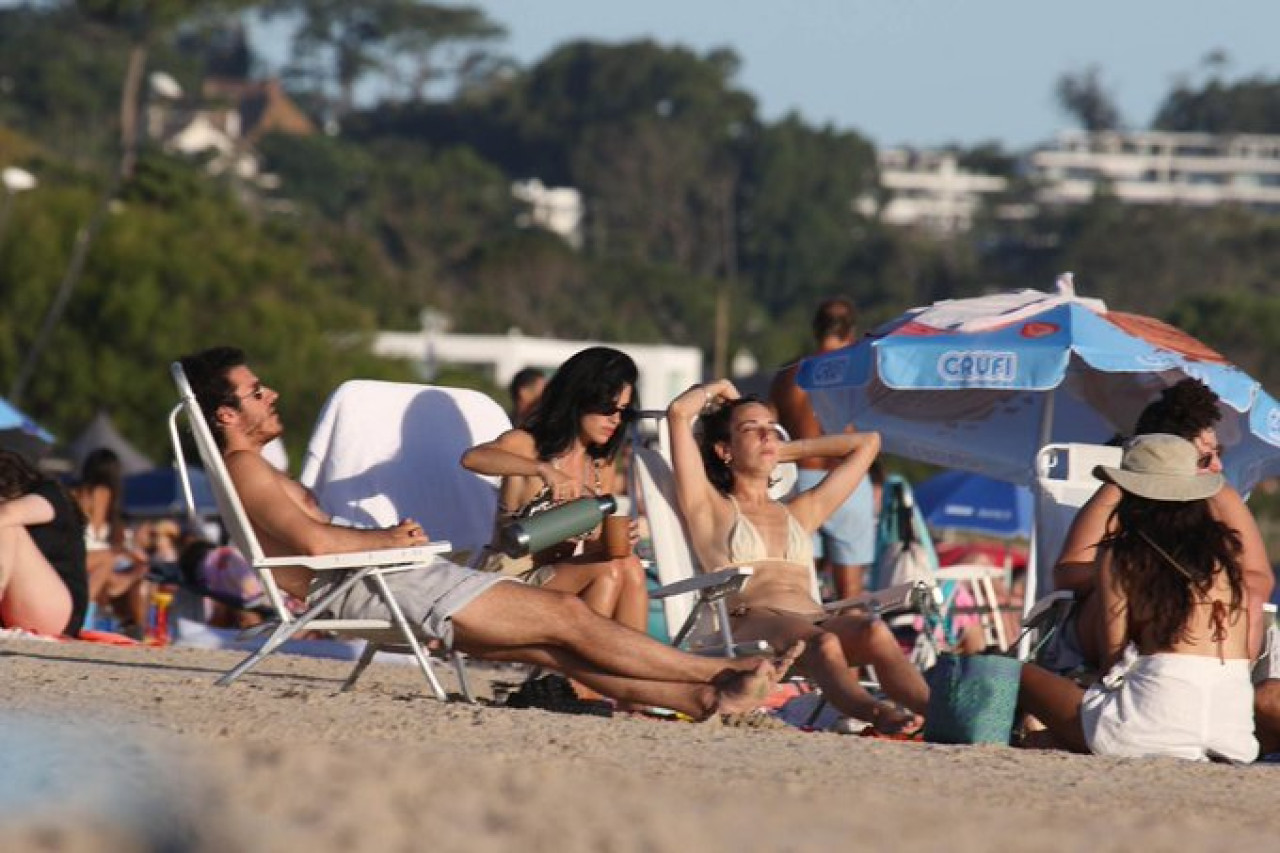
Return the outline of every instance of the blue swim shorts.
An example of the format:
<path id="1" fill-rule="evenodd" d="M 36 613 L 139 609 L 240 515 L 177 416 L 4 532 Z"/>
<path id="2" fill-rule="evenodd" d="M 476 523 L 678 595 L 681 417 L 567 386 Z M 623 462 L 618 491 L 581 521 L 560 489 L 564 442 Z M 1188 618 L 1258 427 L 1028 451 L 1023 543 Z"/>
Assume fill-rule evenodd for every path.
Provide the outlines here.
<path id="1" fill-rule="evenodd" d="M 873 488 L 869 477 L 865 477 L 852 494 L 827 520 L 814 535 L 814 554 L 817 559 L 826 558 L 831 564 L 849 566 L 868 566 L 874 561 L 876 538 L 876 524 L 873 503 Z M 825 471 L 800 469 L 797 473 L 796 490 L 807 491 L 817 486 L 826 475 Z"/>

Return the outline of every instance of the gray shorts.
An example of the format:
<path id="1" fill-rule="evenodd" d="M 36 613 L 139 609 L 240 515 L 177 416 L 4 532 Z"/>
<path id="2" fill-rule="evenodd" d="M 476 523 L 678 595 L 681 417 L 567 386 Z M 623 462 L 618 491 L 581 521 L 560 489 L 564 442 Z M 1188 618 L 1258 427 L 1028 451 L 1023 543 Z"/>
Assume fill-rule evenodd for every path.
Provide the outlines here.
<path id="1" fill-rule="evenodd" d="M 409 624 L 419 626 L 424 637 L 439 640 L 451 648 L 453 641 L 453 616 L 497 583 L 514 579 L 494 573 L 479 572 L 437 557 L 428 567 L 396 572 L 385 576 L 385 580 Z M 327 611 L 333 616 L 344 619 L 391 619 L 390 611 L 371 577 L 355 585 L 331 604 Z M 320 574 L 312 584 L 307 603 L 317 600 L 334 584 L 349 576 L 350 571 Z"/>

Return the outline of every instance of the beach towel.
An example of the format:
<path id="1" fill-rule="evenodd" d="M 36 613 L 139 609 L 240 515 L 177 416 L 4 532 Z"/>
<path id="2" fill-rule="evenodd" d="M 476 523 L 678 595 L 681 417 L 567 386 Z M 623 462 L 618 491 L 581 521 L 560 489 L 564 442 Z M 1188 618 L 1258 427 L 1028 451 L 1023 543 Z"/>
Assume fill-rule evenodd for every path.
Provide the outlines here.
<path id="1" fill-rule="evenodd" d="M 354 379 L 338 387 L 320 414 L 306 453 L 300 481 L 314 491 L 323 510 L 358 526 L 391 526 L 408 517 L 417 520 L 433 540 L 449 540 L 456 548 L 476 551 L 490 541 L 496 512 L 496 480 L 468 472 L 458 463 L 463 452 L 478 443 L 489 441 L 511 427 L 506 414 L 489 396 L 472 390 Z"/>

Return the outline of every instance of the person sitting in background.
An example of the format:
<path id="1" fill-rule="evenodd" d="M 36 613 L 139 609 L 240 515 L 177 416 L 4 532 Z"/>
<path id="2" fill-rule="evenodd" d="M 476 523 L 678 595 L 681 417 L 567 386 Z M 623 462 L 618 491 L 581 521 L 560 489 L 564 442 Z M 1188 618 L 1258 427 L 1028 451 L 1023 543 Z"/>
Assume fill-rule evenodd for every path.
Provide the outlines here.
<path id="1" fill-rule="evenodd" d="M 19 454 L 0 449 L 0 626 L 53 635 L 79 636 L 89 599 L 81 511 L 60 484 L 43 476 Z"/>
<path id="2" fill-rule="evenodd" d="M 527 367 L 517 372 L 510 381 L 508 391 L 511 401 L 510 419 L 513 426 L 521 427 L 533 412 L 547 385 L 547 379 L 544 373 L 537 368 Z"/>
<path id="3" fill-rule="evenodd" d="M 140 638 L 146 620 L 148 597 L 146 578 L 149 568 L 148 556 L 128 541 L 127 529 L 122 519 L 122 475 L 119 457 L 114 451 L 104 447 L 92 451 L 83 462 L 79 481 L 70 489 L 85 518 L 84 541 L 86 549 L 90 600 L 96 607 L 114 611 L 126 634 Z"/>
<path id="4" fill-rule="evenodd" d="M 880 447 L 880 434 L 873 432 L 847 433 L 782 442 L 774 409 L 754 397 L 741 398 L 731 381 L 720 380 L 685 391 L 667 407 L 678 501 L 694 551 L 704 570 L 712 571 L 731 565 L 750 565 L 754 570 L 750 583 L 729 601 L 733 633 L 737 640 L 762 640 L 779 649 L 802 640 L 806 646 L 797 666 L 821 686 L 825 698 L 841 713 L 869 723 L 884 734 L 917 728 L 927 705 L 929 690 L 920 672 L 908 661 L 887 625 L 864 607 L 828 615 L 815 595 L 812 535 L 865 479 Z M 778 464 L 800 458 L 835 460 L 819 484 L 784 503 L 769 496 L 770 481 Z M 860 683 L 855 667 L 873 664 L 884 692 L 908 708 L 874 699 Z M 694 435 L 693 421 L 702 411 L 700 436 Z"/>
<path id="5" fill-rule="evenodd" d="M 1252 761 L 1257 756 L 1248 642 L 1251 614 L 1246 595 L 1240 534 L 1216 514 L 1208 499 L 1222 491 L 1224 480 L 1219 472 L 1201 473 L 1197 463 L 1203 453 L 1189 441 L 1169 434 L 1142 434 L 1128 442 L 1120 468 L 1098 466 L 1094 474 L 1120 491 L 1097 551 L 1094 596 L 1100 599 L 1106 640 L 1101 661 L 1108 675 L 1086 691 L 1074 682 L 1030 663 L 1022 669 L 1020 699 L 1024 709 L 1042 722 L 1059 745 L 1074 751 L 1124 757 L 1162 756 L 1198 760 Z M 1130 643 L 1136 647 L 1137 658 L 1125 654 Z"/>

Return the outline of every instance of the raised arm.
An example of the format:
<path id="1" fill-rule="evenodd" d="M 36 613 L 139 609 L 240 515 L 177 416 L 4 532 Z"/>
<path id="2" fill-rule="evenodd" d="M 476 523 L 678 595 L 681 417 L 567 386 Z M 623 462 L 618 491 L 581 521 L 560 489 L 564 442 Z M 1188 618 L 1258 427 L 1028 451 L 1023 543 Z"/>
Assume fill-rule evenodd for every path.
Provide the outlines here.
<path id="1" fill-rule="evenodd" d="M 0 501 L 0 527 L 22 527 L 47 523 L 54 519 L 55 511 L 50 501 L 38 494 L 28 494 L 13 499 Z"/>
<path id="2" fill-rule="evenodd" d="M 670 434 L 678 503 L 682 514 L 695 541 L 705 537 L 714 529 L 715 509 L 725 502 L 706 474 L 699 448 L 692 429 L 693 422 L 699 413 L 716 401 L 737 399 L 740 395 L 735 386 L 726 378 L 701 385 L 695 385 L 674 399 L 668 406 L 667 418 Z"/>
<path id="3" fill-rule="evenodd" d="M 1107 482 L 1083 505 L 1072 522 L 1053 570 L 1054 589 L 1074 591 L 1081 598 L 1095 588 L 1097 581 L 1095 561 L 1099 544 L 1106 534 L 1110 518 L 1122 495 L 1121 489 Z"/>
<path id="4" fill-rule="evenodd" d="M 242 451 L 229 454 L 226 460 L 228 471 L 250 521 L 262 537 L 274 545 L 270 550 L 283 552 L 275 556 L 332 554 L 426 545 L 427 538 L 418 522 L 406 519 L 393 527 L 382 529 L 359 529 L 332 525 L 319 509 L 308 507 L 302 486 L 289 480 L 255 452 Z"/>
<path id="5" fill-rule="evenodd" d="M 795 497 L 789 504 L 791 512 L 805 529 L 810 532 L 818 529 L 854 491 L 865 476 L 880 450 L 881 440 L 878 431 L 852 432 L 795 440 L 784 445 L 779 457 L 780 461 L 820 457 L 842 459 L 816 487 Z"/>
<path id="6" fill-rule="evenodd" d="M 580 483 L 574 478 L 556 468 L 549 461 L 539 459 L 535 440 L 532 434 L 522 429 L 510 429 L 492 441 L 477 445 L 464 453 L 461 458 L 461 463 L 466 469 L 482 475 L 509 477 L 514 476 L 537 477 L 552 489 L 554 500 L 568 500 L 579 497 L 582 490 Z"/>
<path id="7" fill-rule="evenodd" d="M 1210 500 L 1210 507 L 1216 517 L 1237 532 L 1240 538 L 1241 550 L 1240 560 L 1249 618 L 1248 648 L 1251 656 L 1256 658 L 1262 647 L 1265 623 L 1262 617 L 1262 605 L 1271 599 L 1275 580 L 1268 558 L 1264 541 L 1252 514 L 1237 491 L 1227 485 Z"/>

